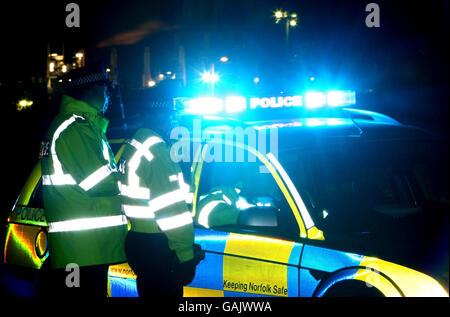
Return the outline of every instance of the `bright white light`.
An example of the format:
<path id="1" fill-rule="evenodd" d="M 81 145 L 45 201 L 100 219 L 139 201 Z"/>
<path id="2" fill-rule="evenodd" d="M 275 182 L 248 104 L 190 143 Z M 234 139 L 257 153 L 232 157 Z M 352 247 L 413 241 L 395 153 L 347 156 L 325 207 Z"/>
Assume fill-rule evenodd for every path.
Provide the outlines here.
<path id="1" fill-rule="evenodd" d="M 184 110 L 188 113 L 195 114 L 214 114 L 223 111 L 223 100 L 218 98 L 210 97 L 201 97 L 186 101 L 185 104 L 187 108 Z"/>
<path id="2" fill-rule="evenodd" d="M 220 61 L 224 63 L 228 62 L 229 60 L 229 58 L 225 56 L 224 56 L 220 58 Z"/>
<path id="3" fill-rule="evenodd" d="M 318 92 L 307 92 L 305 96 L 305 101 L 306 107 L 311 108 L 316 108 L 324 106 L 326 102 L 326 97 L 324 93 Z"/>
<path id="4" fill-rule="evenodd" d="M 76 53 L 75 56 L 77 58 L 82 58 L 83 57 L 83 53 L 79 52 L 80 53 Z"/>
<path id="5" fill-rule="evenodd" d="M 290 26 L 295 27 L 297 25 L 297 21 L 295 20 L 291 20 L 290 22 Z"/>
<path id="6" fill-rule="evenodd" d="M 315 118 L 311 118 L 306 120 L 306 125 L 310 127 L 321 126 L 325 125 L 326 124 L 324 120 L 319 119 Z"/>
<path id="7" fill-rule="evenodd" d="M 277 11 L 275 12 L 275 16 L 277 19 L 281 19 L 283 17 L 283 13 L 281 11 Z"/>
<path id="8" fill-rule="evenodd" d="M 55 68 L 55 62 L 54 64 L 53 62 L 49 64 L 49 70 L 50 72 L 54 72 Z"/>
<path id="9" fill-rule="evenodd" d="M 214 83 L 218 81 L 219 80 L 219 76 L 215 73 L 206 72 L 201 75 L 202 82 L 203 81 L 207 83 Z"/>
<path id="10" fill-rule="evenodd" d="M 260 78 L 259 77 L 255 77 L 253 81 L 255 82 L 253 83 L 259 83 L 260 82 Z"/>
<path id="11" fill-rule="evenodd" d="M 63 73 L 67 72 L 67 65 L 62 65 L 62 71 Z"/>
<path id="12" fill-rule="evenodd" d="M 159 74 L 158 77 L 161 81 L 162 80 L 164 79 L 164 74 Z"/>
<path id="13" fill-rule="evenodd" d="M 231 113 L 245 111 L 247 106 L 246 103 L 246 98 L 239 96 L 231 96 L 226 98 L 225 102 L 225 106 L 226 112 Z"/>
<path id="14" fill-rule="evenodd" d="M 326 123 L 328 126 L 332 126 L 341 125 L 345 123 L 345 120 L 336 118 L 328 118 L 326 122 Z"/>
<path id="15" fill-rule="evenodd" d="M 148 82 L 148 87 L 154 87 L 156 84 L 156 82 L 152 80 L 151 80 L 149 81 Z"/>
<path id="16" fill-rule="evenodd" d="M 331 106 L 341 106 L 350 105 L 355 103 L 355 92 L 353 91 L 331 91 L 327 93 L 327 104 Z"/>
<path id="17" fill-rule="evenodd" d="M 238 201 L 236 201 L 236 207 L 241 210 L 243 210 L 256 206 L 253 204 L 249 204 L 243 197 L 239 197 Z"/>
<path id="18" fill-rule="evenodd" d="M 310 81 L 314 81 L 316 79 L 314 77 L 310 77 Z"/>

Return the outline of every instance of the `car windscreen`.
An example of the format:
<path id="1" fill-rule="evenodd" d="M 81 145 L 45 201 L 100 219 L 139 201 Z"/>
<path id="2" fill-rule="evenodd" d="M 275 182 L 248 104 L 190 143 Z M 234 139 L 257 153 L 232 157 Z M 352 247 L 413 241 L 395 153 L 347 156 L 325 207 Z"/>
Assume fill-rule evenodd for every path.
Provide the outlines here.
<path id="1" fill-rule="evenodd" d="M 448 149 L 438 142 L 402 140 L 384 140 L 368 142 L 345 142 L 313 149 L 302 149 L 286 152 L 280 151 L 279 158 L 299 192 L 315 222 L 328 232 L 345 234 L 358 232 L 370 233 L 374 225 L 380 219 L 398 220 L 420 213 L 431 206 L 443 206 L 446 210 L 449 202 L 448 185 Z"/>

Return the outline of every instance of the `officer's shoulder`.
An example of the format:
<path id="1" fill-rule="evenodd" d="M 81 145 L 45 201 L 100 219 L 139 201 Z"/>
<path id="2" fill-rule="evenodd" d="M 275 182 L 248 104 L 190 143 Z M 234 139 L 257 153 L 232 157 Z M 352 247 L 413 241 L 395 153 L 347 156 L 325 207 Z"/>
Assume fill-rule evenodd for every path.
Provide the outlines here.
<path id="1" fill-rule="evenodd" d="M 76 136 L 84 138 L 92 138 L 96 139 L 97 135 L 93 130 L 91 125 L 87 119 L 81 116 L 75 115 L 65 115 L 61 116 L 62 122 L 68 122 L 69 119 L 72 122 L 66 126 L 62 132 L 61 137 L 69 137 Z"/>
<path id="2" fill-rule="evenodd" d="M 159 134 L 152 130 L 148 128 L 139 128 L 135 133 L 134 138 L 140 140 L 144 141 L 149 138 L 152 137 L 156 137 L 160 139 L 164 142 L 164 140 Z"/>

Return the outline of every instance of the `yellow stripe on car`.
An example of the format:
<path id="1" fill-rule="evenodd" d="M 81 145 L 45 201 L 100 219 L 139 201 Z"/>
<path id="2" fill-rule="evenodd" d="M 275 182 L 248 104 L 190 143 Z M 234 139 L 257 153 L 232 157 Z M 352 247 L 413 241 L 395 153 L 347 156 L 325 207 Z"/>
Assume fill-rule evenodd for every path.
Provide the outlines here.
<path id="1" fill-rule="evenodd" d="M 391 286 L 392 284 L 386 282 L 387 280 L 376 272 L 381 272 L 388 276 L 401 290 L 406 297 L 447 297 L 449 296 L 443 287 L 435 280 L 429 276 L 409 268 L 396 264 L 375 258 L 371 257 L 364 257 L 360 264 L 361 267 L 367 267 L 373 269 L 369 274 L 366 269 L 359 269 L 354 278 L 368 283 L 378 288 L 385 296 L 398 296 Z"/>
<path id="2" fill-rule="evenodd" d="M 223 269 L 224 291 L 229 291 L 250 293 L 277 296 L 287 296 L 288 278 L 288 263 L 294 243 L 282 240 L 247 235 L 233 234 L 229 235 L 225 249 L 223 260 Z"/>

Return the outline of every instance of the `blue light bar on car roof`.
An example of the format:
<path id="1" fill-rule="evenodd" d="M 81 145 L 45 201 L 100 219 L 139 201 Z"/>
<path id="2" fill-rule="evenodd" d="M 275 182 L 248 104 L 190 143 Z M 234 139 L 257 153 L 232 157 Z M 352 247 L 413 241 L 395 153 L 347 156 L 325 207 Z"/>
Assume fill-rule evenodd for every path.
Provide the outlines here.
<path id="1" fill-rule="evenodd" d="M 325 107 L 338 107 L 351 105 L 355 104 L 355 92 L 347 90 L 334 90 L 325 92 L 317 91 L 309 91 L 302 95 L 271 97 L 259 97 L 247 98 L 240 96 L 229 96 L 225 98 L 207 97 L 203 97 L 190 99 L 184 98 L 175 98 L 175 104 L 181 103 L 181 110 L 189 114 L 208 115 L 226 112 L 227 113 L 238 113 L 246 111 L 251 111 L 257 109 L 295 107 L 305 107 L 308 109 L 315 109 Z"/>

